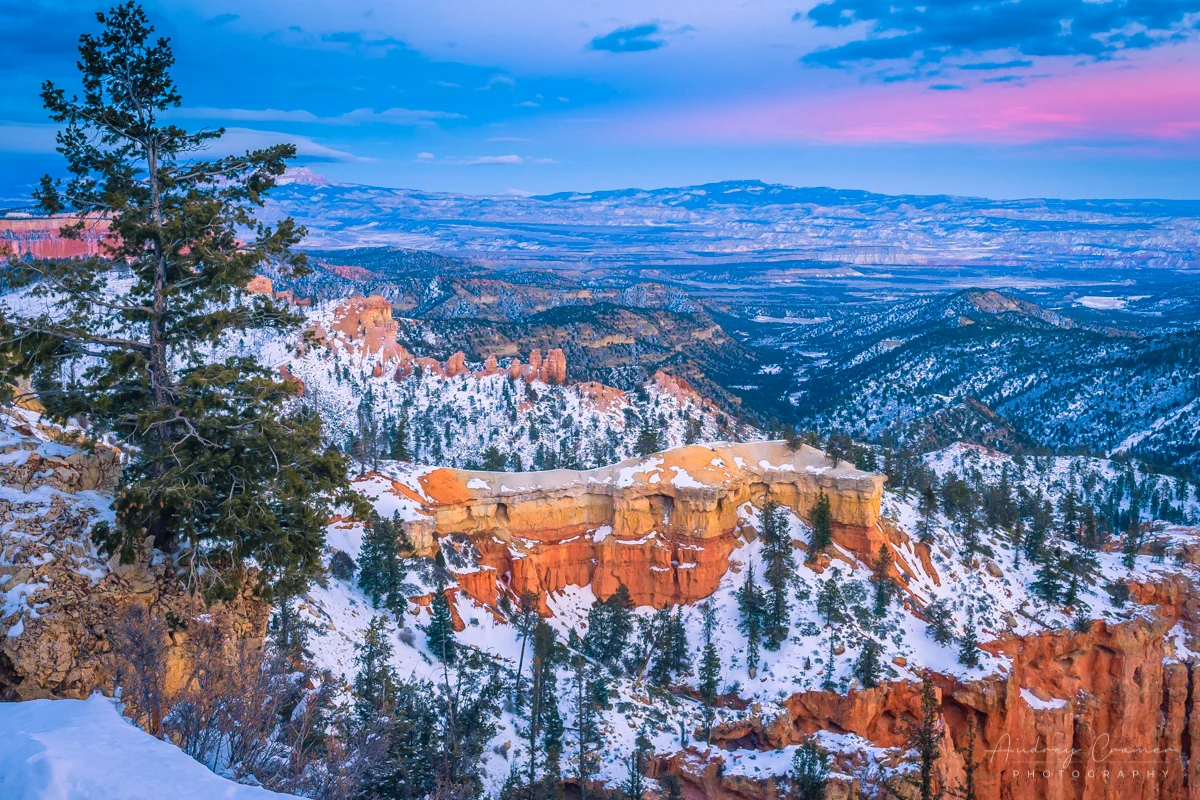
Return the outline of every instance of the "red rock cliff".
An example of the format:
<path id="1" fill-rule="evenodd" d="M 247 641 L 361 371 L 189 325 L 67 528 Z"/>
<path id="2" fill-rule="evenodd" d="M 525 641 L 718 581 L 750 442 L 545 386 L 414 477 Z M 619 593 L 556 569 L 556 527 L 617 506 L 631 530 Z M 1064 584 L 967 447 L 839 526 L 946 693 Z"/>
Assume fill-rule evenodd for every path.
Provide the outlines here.
<path id="1" fill-rule="evenodd" d="M 778 442 L 687 447 L 590 471 L 556 471 L 536 473 L 493 473 L 438 469 L 422 477 L 429 519 L 408 524 L 412 541 L 432 548 L 433 538 L 466 533 L 480 554 L 481 572 L 460 576 L 462 587 L 483 604 L 495 605 L 499 592 L 535 592 L 544 602 L 546 595 L 570 585 L 591 587 L 599 598 L 607 597 L 624 583 L 636 603 L 657 606 L 698 601 L 714 591 L 727 568 L 749 508 L 773 499 L 807 519 L 820 491 L 830 495 L 837 542 L 865 557 L 876 552 L 883 537 L 878 525 L 883 478 L 843 464 L 832 470 L 821 452 L 805 447 L 794 453 Z"/>

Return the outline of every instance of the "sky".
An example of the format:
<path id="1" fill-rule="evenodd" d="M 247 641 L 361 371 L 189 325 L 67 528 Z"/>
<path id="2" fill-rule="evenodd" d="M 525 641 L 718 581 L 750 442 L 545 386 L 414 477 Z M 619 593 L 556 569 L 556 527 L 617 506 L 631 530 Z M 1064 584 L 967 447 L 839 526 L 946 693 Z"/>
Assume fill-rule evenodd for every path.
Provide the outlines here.
<path id="1" fill-rule="evenodd" d="M 1200 0 L 709 0 L 424 0 L 420 2 L 175 0 L 145 4 L 159 34 L 171 37 L 183 105 L 169 115 L 180 126 L 227 129 L 221 146 L 231 151 L 283 141 L 296 144 L 299 163 L 335 181 L 479 194 L 529 193 L 685 185 L 735 178 L 900 193 L 948 193 L 1000 197 L 1131 197 L 1200 198 Z M 0 199 L 23 198 L 42 173 L 63 171 L 38 94 L 42 80 L 76 88 L 75 49 L 80 32 L 97 30 L 94 13 L 105 6 L 74 0 L 0 0 Z"/>

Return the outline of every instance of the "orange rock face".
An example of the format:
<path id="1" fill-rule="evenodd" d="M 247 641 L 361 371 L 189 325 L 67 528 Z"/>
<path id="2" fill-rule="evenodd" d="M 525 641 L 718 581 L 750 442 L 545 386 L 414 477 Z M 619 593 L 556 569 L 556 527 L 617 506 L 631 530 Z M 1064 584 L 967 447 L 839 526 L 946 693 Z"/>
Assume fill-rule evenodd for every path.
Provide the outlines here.
<path id="1" fill-rule="evenodd" d="M 271 280 L 264 276 L 259 275 L 252 278 L 246 286 L 246 290 L 248 294 L 269 295 L 274 295 Z"/>
<path id="2" fill-rule="evenodd" d="M 1086 633 L 1056 632 L 1000 640 L 985 647 L 1013 659 L 1011 672 L 966 684 L 936 673 L 946 740 L 941 765 L 948 786 L 962 779 L 964 759 L 959 750 L 965 745 L 971 721 L 977 726 L 975 791 L 979 800 L 1007 800 L 1011 798 L 1076 798 L 1080 800 L 1128 800 L 1132 798 L 1190 799 L 1196 797 L 1200 723 L 1195 692 L 1200 666 L 1165 660 L 1163 634 L 1180 620 L 1169 607 L 1159 607 L 1161 616 L 1109 625 L 1097 620 Z M 769 722 L 745 721 L 719 727 L 711 739 L 719 746 L 774 748 L 794 744 L 818 729 L 854 733 L 881 747 L 899 747 L 905 744 L 905 721 L 920 714 L 919 685 L 899 682 L 846 695 L 822 691 L 802 692 L 784 700 L 785 715 Z M 680 764 L 679 773 L 695 786 L 708 781 L 702 771 Z M 1197 618 L 1189 611 L 1182 621 L 1193 627 Z M 728 791 L 723 796 L 762 796 Z"/>
<path id="3" fill-rule="evenodd" d="M 110 237 L 108 221 L 94 218 L 88 219 L 79 238 L 68 238 L 61 235 L 60 231 L 63 227 L 78 222 L 80 217 L 41 217 L 37 218 L 10 218 L 0 219 L 0 253 L 8 249 L 16 256 L 31 255 L 38 258 L 70 258 L 103 255 L 103 242 Z"/>
<path id="4" fill-rule="evenodd" d="M 481 603 L 493 606 L 500 592 L 537 594 L 545 611 L 545 596 L 569 586 L 591 586 L 597 597 L 606 598 L 624 583 L 636 604 L 657 606 L 698 601 L 715 591 L 743 532 L 747 509 L 773 499 L 807 519 L 820 491 L 829 494 L 838 542 L 844 546 L 883 537 L 878 527 L 883 478 L 845 465 L 830 470 L 821 453 L 808 447 L 794 453 L 778 442 L 715 446 L 692 446 L 664 452 L 651 458 L 583 472 L 561 470 L 541 473 L 492 473 L 439 469 L 422 476 L 422 487 L 428 501 L 429 519 L 408 524 L 413 542 L 465 533 L 479 552 L 482 573 L 463 580 L 462 587 Z"/>

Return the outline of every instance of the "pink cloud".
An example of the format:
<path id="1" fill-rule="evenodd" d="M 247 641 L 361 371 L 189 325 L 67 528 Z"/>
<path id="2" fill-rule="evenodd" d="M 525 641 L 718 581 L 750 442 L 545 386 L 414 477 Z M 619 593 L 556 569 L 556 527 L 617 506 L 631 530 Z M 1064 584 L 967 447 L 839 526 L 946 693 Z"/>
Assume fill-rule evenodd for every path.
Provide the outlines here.
<path id="1" fill-rule="evenodd" d="M 965 91 L 935 91 L 916 83 L 844 87 L 836 92 L 746 101 L 722 107 L 646 116 L 635 126 L 644 136 L 701 141 L 867 143 L 980 143 L 1025 144 L 1052 140 L 1106 142 L 1140 140 L 1200 144 L 1200 62 L 1199 58 L 1186 61 L 1150 62 L 1134 65 L 1094 65 L 1066 75 L 1031 80 L 1023 86 L 1018 82 L 978 84 Z"/>

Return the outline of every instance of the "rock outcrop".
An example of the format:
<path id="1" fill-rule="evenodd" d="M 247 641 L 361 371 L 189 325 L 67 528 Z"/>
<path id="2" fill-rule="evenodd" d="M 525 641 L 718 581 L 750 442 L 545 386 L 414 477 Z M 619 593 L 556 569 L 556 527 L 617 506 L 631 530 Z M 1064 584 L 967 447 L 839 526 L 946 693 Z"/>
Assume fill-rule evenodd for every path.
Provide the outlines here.
<path id="1" fill-rule="evenodd" d="M 535 593 L 545 607 L 546 596 L 567 586 L 590 586 L 598 597 L 608 597 L 623 583 L 636 604 L 657 606 L 698 601 L 714 592 L 742 535 L 752 507 L 774 500 L 807 520 L 820 492 L 830 496 L 835 542 L 863 558 L 873 557 L 885 536 L 878 526 L 883 477 L 859 471 L 844 463 L 833 469 L 822 453 L 806 446 L 794 452 L 778 441 L 757 443 L 686 447 L 589 471 L 498 473 L 437 469 L 420 477 L 427 517 L 407 524 L 409 536 L 419 546 L 431 548 L 434 540 L 464 534 L 477 551 L 480 571 L 459 575 L 460 585 L 479 602 L 494 607 L 501 593 Z"/>
<path id="2" fill-rule="evenodd" d="M 0 480 L 6 490 L 0 498 L 0 674 L 0 701 L 53 697 L 85 698 L 97 689 L 112 689 L 112 634 L 128 608 L 138 604 L 160 619 L 190 620 L 203 613 L 218 623 L 228 644 L 248 641 L 254 647 L 264 636 L 269 608 L 252 596 L 252 582 L 231 602 L 205 606 L 201 598 L 188 593 L 174 577 L 169 560 L 151 556 L 151 547 L 141 559 L 126 566 L 98 554 L 88 535 L 94 522 L 112 515 L 107 494 L 119 479 L 119 453 L 101 445 L 89 450 L 68 439 L 61 430 L 40 424 L 34 414 L 21 411 L 0 412 Z M 182 625 L 168 635 L 165 689 L 174 694 L 189 671 L 182 646 L 188 634 Z"/>

